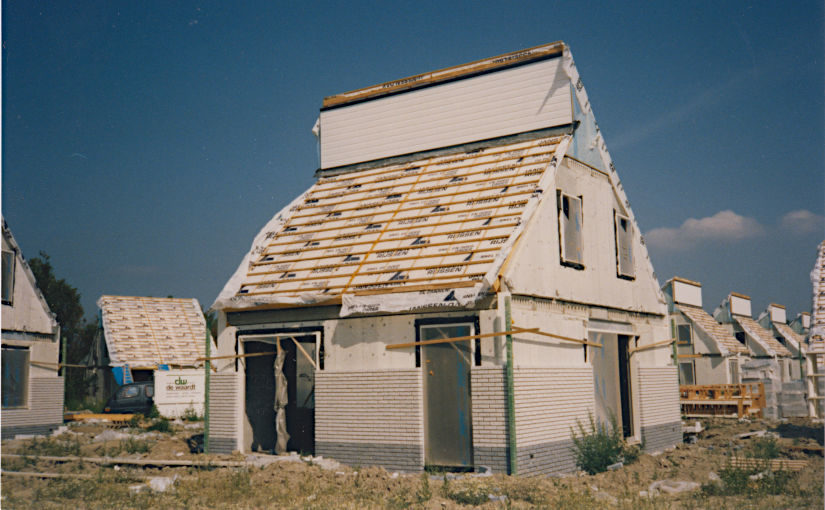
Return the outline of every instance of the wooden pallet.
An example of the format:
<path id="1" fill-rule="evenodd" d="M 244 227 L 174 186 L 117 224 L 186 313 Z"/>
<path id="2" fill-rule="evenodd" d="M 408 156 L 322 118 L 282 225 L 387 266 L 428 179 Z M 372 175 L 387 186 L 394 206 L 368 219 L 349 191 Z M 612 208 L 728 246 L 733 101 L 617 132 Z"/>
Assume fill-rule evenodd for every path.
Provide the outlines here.
<path id="1" fill-rule="evenodd" d="M 67 422 L 76 421 L 80 422 L 84 421 L 97 420 L 108 426 L 123 426 L 128 425 L 130 421 L 135 415 L 133 414 L 110 414 L 88 413 L 64 413 L 64 421 Z"/>
<path id="2" fill-rule="evenodd" d="M 762 417 L 762 412 L 766 405 L 764 386 L 761 382 L 748 384 L 694 385 L 680 385 L 680 404 L 683 415 L 692 417 L 707 416 L 721 416 L 736 417 L 755 416 Z"/>
<path id="3" fill-rule="evenodd" d="M 773 471 L 783 470 L 784 471 L 800 471 L 808 465 L 808 460 L 778 459 L 763 459 L 751 458 L 733 457 L 730 461 L 731 466 L 744 469 L 769 469 Z"/>

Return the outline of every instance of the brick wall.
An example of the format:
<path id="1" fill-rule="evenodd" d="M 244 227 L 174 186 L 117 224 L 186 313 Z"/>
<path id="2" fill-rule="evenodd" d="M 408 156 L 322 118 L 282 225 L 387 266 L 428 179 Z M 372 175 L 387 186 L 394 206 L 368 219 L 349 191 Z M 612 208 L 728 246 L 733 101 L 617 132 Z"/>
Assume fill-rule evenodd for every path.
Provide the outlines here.
<path id="1" fill-rule="evenodd" d="M 348 465 L 378 465 L 390 470 L 419 471 L 424 468 L 422 390 L 421 369 L 403 370 L 349 371 L 332 371 L 328 370 L 316 372 L 315 389 L 316 406 L 315 437 L 316 454 L 331 457 Z"/>
<path id="2" fill-rule="evenodd" d="M 575 470 L 575 459 L 572 447 L 571 429 L 577 430 L 577 419 L 587 426 L 589 422 L 589 413 L 594 413 L 594 394 L 592 369 L 587 366 L 575 367 L 527 368 L 516 368 L 514 372 L 514 382 L 516 390 L 516 424 L 518 475 L 531 475 L 570 472 Z"/>
<path id="3" fill-rule="evenodd" d="M 231 453 L 237 449 L 237 439 L 241 431 L 237 430 L 237 414 L 243 399 L 240 393 L 240 377 L 238 373 L 232 372 L 223 374 L 213 374 L 210 378 L 209 421 L 209 453 Z"/>
<path id="4" fill-rule="evenodd" d="M 486 466 L 498 473 L 508 473 L 508 466 L 507 403 L 506 398 L 505 372 L 503 367 L 472 367 L 471 375 L 473 443 L 474 465 L 479 466 Z"/>
<path id="5" fill-rule="evenodd" d="M 640 400 L 640 413 L 642 433 L 642 438 L 646 451 L 651 452 L 674 446 L 682 441 L 680 408 L 679 401 L 678 374 L 676 367 L 640 367 L 638 376 Z"/>

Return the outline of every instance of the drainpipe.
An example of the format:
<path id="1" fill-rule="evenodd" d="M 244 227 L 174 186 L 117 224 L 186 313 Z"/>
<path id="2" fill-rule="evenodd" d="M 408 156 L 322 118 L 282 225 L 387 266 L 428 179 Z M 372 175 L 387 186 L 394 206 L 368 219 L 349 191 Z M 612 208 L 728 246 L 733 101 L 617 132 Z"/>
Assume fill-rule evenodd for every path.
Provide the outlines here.
<path id="1" fill-rule="evenodd" d="M 506 375 L 507 395 L 508 417 L 509 461 L 509 474 L 513 475 L 517 475 L 517 455 L 516 432 L 515 416 L 513 358 L 513 342 L 512 333 L 506 334 L 506 352 L 507 356 Z M 511 331 L 512 327 L 511 310 L 511 301 L 509 293 L 504 296 L 505 321 L 506 331 Z"/>
<path id="2" fill-rule="evenodd" d="M 204 454 L 209 454 L 209 409 L 210 387 L 210 381 L 211 363 L 209 359 L 211 355 L 211 341 L 208 323 L 205 328 L 205 339 L 206 343 L 205 350 L 205 389 L 204 412 Z"/>

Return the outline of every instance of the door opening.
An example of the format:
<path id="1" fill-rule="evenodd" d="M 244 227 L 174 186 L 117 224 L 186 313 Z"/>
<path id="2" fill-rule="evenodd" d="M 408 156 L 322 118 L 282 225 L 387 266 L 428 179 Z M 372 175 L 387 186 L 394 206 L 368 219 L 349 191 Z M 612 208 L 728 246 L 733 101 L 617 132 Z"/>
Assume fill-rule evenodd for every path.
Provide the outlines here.
<path id="1" fill-rule="evenodd" d="M 315 369 L 313 362 L 317 365 L 317 336 L 313 334 L 298 336 L 270 336 L 244 340 L 244 353 L 249 354 L 263 354 L 245 358 L 245 372 L 246 390 L 245 398 L 246 416 L 252 432 L 250 451 L 276 453 L 279 447 L 277 410 L 279 406 L 283 407 L 285 418 L 280 429 L 286 433 L 286 450 L 307 454 L 314 454 L 315 397 L 314 393 Z M 283 375 L 279 382 L 276 358 L 277 345 L 279 341 L 285 356 L 280 371 Z M 286 401 L 279 404 L 276 398 L 280 385 L 286 383 Z"/>
<path id="2" fill-rule="evenodd" d="M 596 419 L 599 423 L 608 424 L 615 420 L 617 427 L 621 428 L 624 437 L 631 437 L 633 433 L 633 412 L 631 394 L 631 374 L 629 354 L 630 341 L 633 337 L 620 334 L 590 331 L 588 336 L 591 343 L 601 344 L 601 348 L 591 346 L 588 358 L 593 368 L 594 387 L 596 410 Z"/>

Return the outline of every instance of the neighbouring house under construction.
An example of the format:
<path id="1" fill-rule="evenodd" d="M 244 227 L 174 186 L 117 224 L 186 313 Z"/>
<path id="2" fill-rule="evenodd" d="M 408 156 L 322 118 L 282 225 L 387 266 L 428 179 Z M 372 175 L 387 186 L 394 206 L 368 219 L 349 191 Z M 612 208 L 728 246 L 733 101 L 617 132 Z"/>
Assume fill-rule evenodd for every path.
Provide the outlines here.
<path id="1" fill-rule="evenodd" d="M 790 352 L 792 360 L 786 371 L 789 380 L 796 380 L 804 377 L 805 369 L 805 362 L 807 351 L 804 337 L 795 332 L 787 322 L 785 306 L 779 304 L 771 303 L 759 316 L 758 321 L 759 325 L 772 334 L 776 340 L 781 344 Z"/>
<path id="2" fill-rule="evenodd" d="M 93 387 L 98 395 L 108 396 L 125 384 L 142 381 L 154 381 L 154 400 L 161 414 L 171 417 L 178 416 L 188 409 L 202 415 L 205 395 L 203 361 L 206 343 L 206 325 L 202 310 L 196 299 L 142 297 L 104 295 L 96 302 L 100 310 L 100 330 L 88 362 L 94 369 Z M 122 391 L 136 391 L 128 388 Z"/>
<path id="3" fill-rule="evenodd" d="M 741 382 L 740 371 L 741 364 L 749 360 L 749 352 L 745 344 L 737 340 L 728 328 L 721 325 L 702 308 L 702 289 L 700 283 L 677 277 L 674 277 L 665 284 L 663 291 L 668 302 L 673 331 L 676 340 L 680 385 L 704 385 L 737 384 Z"/>
<path id="4" fill-rule="evenodd" d="M 775 361 L 775 369 L 779 381 L 788 381 L 792 379 L 793 364 L 792 353 L 767 330 L 752 318 L 751 303 L 750 297 L 739 293 L 731 292 L 714 311 L 714 318 L 723 325 L 741 342 L 748 347 L 751 359 L 769 359 Z"/>
<path id="5" fill-rule="evenodd" d="M 18 434 L 46 434 L 63 424 L 64 380 L 59 368 L 60 354 L 60 328 L 44 297 L 38 288 L 33 274 L 5 221 L 2 219 L 2 372 L 2 429 L 0 433 L 3 439 L 12 438 Z"/>
<path id="6" fill-rule="evenodd" d="M 320 139 L 321 163 L 315 184 L 275 216 L 257 235 L 251 249 L 212 307 L 219 312 L 219 336 L 210 385 L 208 443 L 211 452 L 312 452 L 354 465 L 377 465 L 416 472 L 428 465 L 469 470 L 484 464 L 496 472 L 535 474 L 574 470 L 571 430 L 591 416 L 606 423 L 612 416 L 626 437 L 656 451 L 681 442 L 677 367 L 673 364 L 666 306 L 629 203 L 603 141 L 568 47 L 555 43 L 325 98 L 315 130 Z"/>

